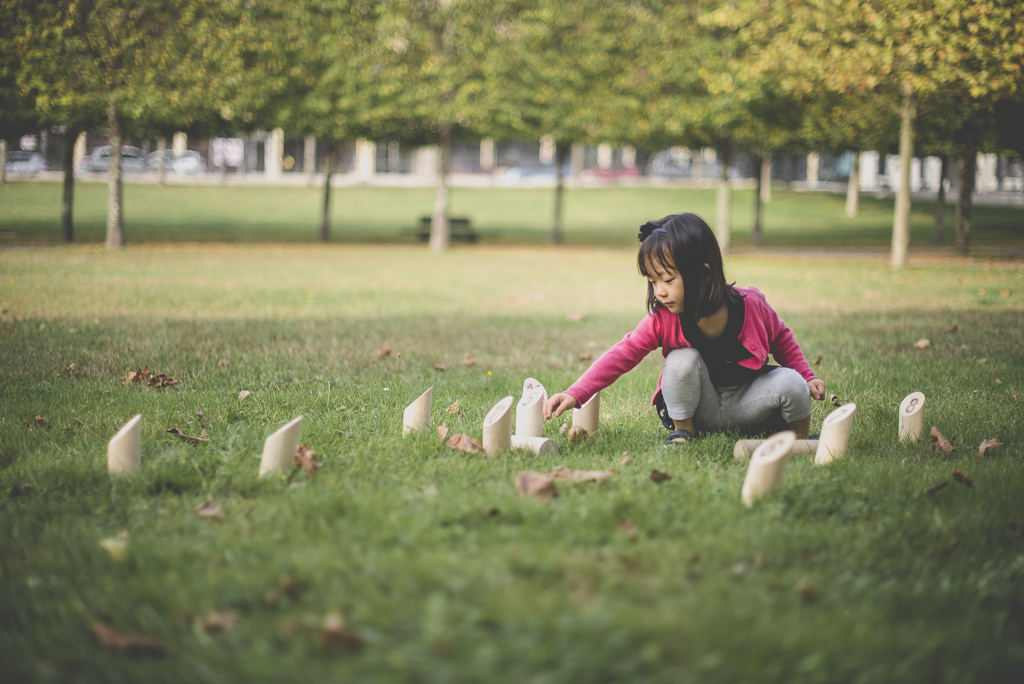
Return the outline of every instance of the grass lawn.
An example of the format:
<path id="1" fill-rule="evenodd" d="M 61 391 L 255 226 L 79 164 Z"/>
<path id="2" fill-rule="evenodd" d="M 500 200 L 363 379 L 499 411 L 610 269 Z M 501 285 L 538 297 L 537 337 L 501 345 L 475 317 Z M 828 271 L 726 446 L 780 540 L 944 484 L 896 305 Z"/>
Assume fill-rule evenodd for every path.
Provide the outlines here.
<path id="1" fill-rule="evenodd" d="M 130 243 L 169 242 L 315 242 L 323 196 L 320 188 L 241 186 L 163 186 L 128 184 L 124 189 L 126 238 Z M 765 246 L 888 247 L 891 241 L 893 200 L 863 195 L 860 216 L 850 220 L 844 213 L 845 196 L 837 194 L 775 191 L 772 202 L 765 206 Z M 566 193 L 565 236 L 569 245 L 633 245 L 637 226 L 651 219 L 682 211 L 693 211 L 713 221 L 715 190 L 611 187 L 572 189 Z M 332 237 L 337 242 L 411 242 L 420 217 L 430 215 L 434 191 L 426 188 L 347 187 L 332 192 Z M 469 217 L 485 244 L 540 244 L 546 241 L 553 209 L 553 189 L 471 189 L 457 188 L 452 191 L 452 215 Z M 22 182 L 0 186 L 0 236 L 5 243 L 58 243 L 61 189 L 57 183 Z M 977 206 L 973 210 L 972 245 L 981 250 L 1024 250 L 1024 207 Z M 106 184 L 90 182 L 76 185 L 76 241 L 102 243 L 106 226 Z M 732 200 L 734 243 L 749 246 L 753 211 L 753 190 L 736 190 Z M 911 248 L 930 247 L 934 224 L 934 202 L 915 201 L 911 221 Z M 952 248 L 955 207 L 947 205 L 945 247 Z"/>
<path id="2" fill-rule="evenodd" d="M 0 250 L 0 680 L 109 682 L 486 681 L 517 682 L 920 682 L 1011 681 L 1024 667 L 1024 336 L 1024 272 L 1016 265 L 946 260 L 891 273 L 885 261 L 738 256 L 727 261 L 728 277 L 760 287 L 791 327 L 831 392 L 859 405 L 846 458 L 824 467 L 794 456 L 779 493 L 748 511 L 738 498 L 746 467 L 732 458 L 734 435 L 715 435 L 672 451 L 649 403 L 660 367 L 655 354 L 603 393 L 600 435 L 573 446 L 549 423 L 558 455 L 468 456 L 443 446 L 433 434 L 402 438 L 402 408 L 433 385 L 433 421 L 479 439 L 485 412 L 532 374 L 552 392 L 565 388 L 595 355 L 631 330 L 643 314 L 643 283 L 635 272 L 633 248 L 460 248 L 441 255 L 402 245 L 137 245 L 113 254 L 92 246 Z M 265 436 L 301 413 L 305 441 L 325 464 L 317 477 L 256 478 Z M 616 468 L 626 451 L 632 459 L 607 482 L 560 485 L 561 496 L 549 502 L 518 498 L 512 481 L 521 470 Z M 898 444 L 896 406 L 915 389 L 927 394 L 927 424 L 938 426 L 957 448 L 947 459 L 920 443 Z M 143 414 L 142 474 L 114 481 L 106 474 L 106 442 L 137 412 Z M 100 647 L 91 630 L 95 623 L 161 640 L 168 652 L 159 657 Z M 163 391 L 126 383 L 125 371 L 147 365 L 182 382 Z M 352 654 L 324 642 L 327 617 L 340 618 L 364 647 Z M 232 628 L 207 632 L 202 620 L 217 610 L 238 618 Z M 99 543 L 124 533 L 127 555 L 119 563 Z M 192 512 L 206 500 L 224 508 L 220 524 Z M 130 203 L 146 192 L 202 193 L 204 188 L 127 189 Z M 210 443 L 193 447 L 166 434 L 175 426 Z M 977 445 L 997 437 L 1005 446 L 979 458 Z M 296 236 L 298 223 L 277 230 L 266 224 L 266 237 Z M 816 430 L 831 408 L 817 401 L 811 427 Z M 970 474 L 973 488 L 952 481 L 953 467 Z M 48 186 L 25 184 L 0 193 L 49 191 Z M 653 468 L 673 476 L 659 486 L 649 479 Z M 157 208 L 146 239 L 158 238 Z M 129 226 L 144 209 L 129 203 Z M 569 205 L 580 213 L 582 192 Z"/>

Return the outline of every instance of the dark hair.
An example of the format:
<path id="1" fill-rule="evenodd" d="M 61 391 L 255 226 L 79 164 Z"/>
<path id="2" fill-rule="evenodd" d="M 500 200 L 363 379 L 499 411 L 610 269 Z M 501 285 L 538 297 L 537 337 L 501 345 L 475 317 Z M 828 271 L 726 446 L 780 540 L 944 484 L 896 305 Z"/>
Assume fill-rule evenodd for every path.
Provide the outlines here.
<path id="1" fill-rule="evenodd" d="M 715 313 L 728 301 L 737 301 L 741 296 L 725 279 L 721 253 L 716 237 L 706 222 L 694 213 L 682 213 L 668 216 L 645 224 L 640 231 L 641 243 L 637 259 L 638 270 L 645 277 L 652 277 L 649 265 L 657 265 L 677 271 L 682 279 L 684 289 L 683 314 L 689 323 L 695 323 L 699 319 Z M 652 313 L 661 306 L 655 297 L 653 285 L 648 281 L 647 296 L 647 310 Z"/>

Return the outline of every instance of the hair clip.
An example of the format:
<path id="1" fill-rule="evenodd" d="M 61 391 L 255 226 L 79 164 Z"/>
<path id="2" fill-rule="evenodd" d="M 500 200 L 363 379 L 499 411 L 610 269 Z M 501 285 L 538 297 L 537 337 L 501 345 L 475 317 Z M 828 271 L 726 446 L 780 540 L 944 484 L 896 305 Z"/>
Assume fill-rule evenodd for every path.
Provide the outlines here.
<path id="1" fill-rule="evenodd" d="M 637 237 L 640 242 L 644 241 L 652 234 L 658 232 L 665 233 L 669 232 L 663 227 L 659 227 L 652 222 L 648 222 L 641 226 Z"/>

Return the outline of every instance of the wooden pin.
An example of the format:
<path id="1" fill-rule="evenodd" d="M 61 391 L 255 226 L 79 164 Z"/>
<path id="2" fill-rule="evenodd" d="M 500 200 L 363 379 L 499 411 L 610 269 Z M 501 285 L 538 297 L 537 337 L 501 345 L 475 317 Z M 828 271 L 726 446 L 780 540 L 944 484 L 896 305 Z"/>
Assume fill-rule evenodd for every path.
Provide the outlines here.
<path id="1" fill-rule="evenodd" d="M 542 403 L 547 400 L 548 396 L 546 389 L 539 381 L 531 377 L 525 380 L 524 383 L 522 396 L 525 397 L 536 391 L 540 391 L 543 395 Z"/>
<path id="2" fill-rule="evenodd" d="M 430 427 L 431 417 L 432 387 L 430 387 L 405 409 L 403 416 L 403 435 L 408 435 L 412 432 L 428 430 Z"/>
<path id="3" fill-rule="evenodd" d="M 482 442 L 485 452 L 490 456 L 494 456 L 511 448 L 512 418 L 511 411 L 513 400 L 513 396 L 507 396 L 496 404 L 485 417 L 483 424 L 483 437 Z"/>
<path id="4" fill-rule="evenodd" d="M 513 435 L 511 438 L 511 448 L 528 450 L 539 456 L 557 453 L 558 451 L 557 443 L 550 439 L 542 437 Z"/>
<path id="5" fill-rule="evenodd" d="M 541 437 L 544 422 L 543 411 L 543 404 L 545 400 L 544 392 L 540 390 L 534 390 L 529 393 L 525 393 L 516 407 L 516 428 L 515 435 L 523 437 Z"/>
<path id="6" fill-rule="evenodd" d="M 767 441 L 763 439 L 747 439 L 745 440 L 738 440 L 734 448 L 734 458 L 738 460 L 747 460 L 756 449 Z M 796 440 L 790 452 L 790 455 L 801 454 L 811 454 L 815 452 L 818 446 L 819 440 Z"/>
<path id="7" fill-rule="evenodd" d="M 112 475 L 135 475 L 141 470 L 141 414 L 138 414 L 122 427 L 108 443 L 108 473 Z"/>
<path id="8" fill-rule="evenodd" d="M 573 425 L 583 427 L 587 432 L 590 437 L 595 436 L 599 429 L 600 405 L 600 393 L 598 392 L 581 407 L 573 410 Z"/>
<path id="9" fill-rule="evenodd" d="M 856 404 L 849 403 L 842 406 L 834 411 L 823 421 L 821 433 L 815 457 L 815 463 L 819 465 L 828 463 L 844 454 L 847 446 L 852 426 L 853 418 L 856 408 Z"/>
<path id="10" fill-rule="evenodd" d="M 916 442 L 925 431 L 925 418 L 924 413 L 925 395 L 921 392 L 913 392 L 904 399 L 899 408 L 899 417 L 898 421 L 900 441 L 907 441 Z"/>
<path id="11" fill-rule="evenodd" d="M 264 444 L 259 472 L 259 477 L 278 472 L 286 472 L 293 466 L 296 451 L 299 441 L 303 417 L 299 416 L 279 429 L 268 437 Z"/>
<path id="12" fill-rule="evenodd" d="M 755 501 L 774 491 L 781 484 L 789 455 L 795 441 L 795 433 L 791 431 L 784 431 L 773 436 L 757 447 L 751 456 L 747 471 L 741 491 L 741 501 L 750 509 Z"/>

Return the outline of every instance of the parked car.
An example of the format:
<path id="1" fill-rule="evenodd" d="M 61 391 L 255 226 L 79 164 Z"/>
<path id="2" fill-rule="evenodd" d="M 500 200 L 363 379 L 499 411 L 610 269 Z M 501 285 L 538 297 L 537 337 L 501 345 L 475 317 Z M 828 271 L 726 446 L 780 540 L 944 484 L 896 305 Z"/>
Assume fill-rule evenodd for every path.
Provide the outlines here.
<path id="1" fill-rule="evenodd" d="M 30 175 L 39 173 L 46 170 L 46 162 L 42 155 L 36 152 L 23 150 L 13 150 L 6 153 L 6 169 L 8 174 L 15 175 Z"/>
<path id="2" fill-rule="evenodd" d="M 502 175 L 501 180 L 504 184 L 514 185 L 522 181 L 543 180 L 553 180 L 557 177 L 555 164 L 535 164 L 533 165 L 523 165 L 511 167 Z M 572 166 L 570 162 L 566 162 L 563 166 L 563 172 L 564 178 L 571 178 L 573 174 Z"/>
<path id="3" fill-rule="evenodd" d="M 121 168 L 123 172 L 142 172 L 150 170 L 145 151 L 139 148 L 130 146 L 121 146 Z M 106 172 L 109 168 L 110 146 L 102 146 L 93 150 L 91 154 L 83 158 L 78 169 L 83 172 Z"/>
<path id="4" fill-rule="evenodd" d="M 694 174 L 694 164 L 691 156 L 682 154 L 675 150 L 665 150 L 654 155 L 647 164 L 645 172 L 648 177 L 676 178 L 692 178 Z M 701 174 L 704 179 L 718 179 L 721 175 L 721 164 L 717 160 L 713 162 L 704 161 L 701 168 Z M 735 180 L 742 178 L 742 173 L 734 166 L 729 167 L 729 178 Z"/>
<path id="5" fill-rule="evenodd" d="M 198 174 L 205 173 L 207 169 L 206 164 L 198 152 L 191 150 L 180 151 L 164 150 L 165 171 L 170 173 L 187 174 Z M 158 169 L 159 161 L 158 157 L 159 153 L 155 151 L 149 154 L 147 159 L 150 169 L 154 170 Z"/>

